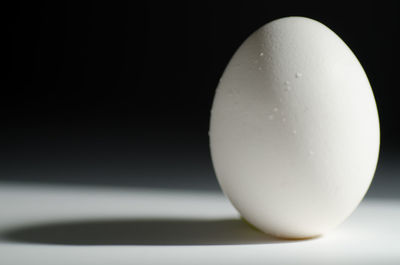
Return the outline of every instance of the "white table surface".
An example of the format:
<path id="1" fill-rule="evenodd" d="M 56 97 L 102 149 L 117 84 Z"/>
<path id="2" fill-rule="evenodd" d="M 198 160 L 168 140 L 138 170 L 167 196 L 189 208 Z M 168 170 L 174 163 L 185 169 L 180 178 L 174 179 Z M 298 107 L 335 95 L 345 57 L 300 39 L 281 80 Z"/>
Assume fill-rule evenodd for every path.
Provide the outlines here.
<path id="1" fill-rule="evenodd" d="M 0 183 L 0 265 L 28 264 L 32 265 L 81 264 L 152 264 L 292 264 L 400 264 L 400 201 L 396 199 L 366 199 L 346 222 L 326 235 L 312 240 L 286 241 L 271 238 L 249 227 L 241 221 L 236 211 L 222 194 L 216 191 L 182 191 L 130 188 L 103 188 L 71 186 L 12 184 Z"/>

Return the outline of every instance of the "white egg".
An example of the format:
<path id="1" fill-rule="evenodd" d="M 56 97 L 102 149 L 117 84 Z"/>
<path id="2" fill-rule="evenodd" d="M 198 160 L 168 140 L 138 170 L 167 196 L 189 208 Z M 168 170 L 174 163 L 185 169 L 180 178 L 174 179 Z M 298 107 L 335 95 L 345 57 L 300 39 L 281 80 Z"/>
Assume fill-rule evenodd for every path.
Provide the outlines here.
<path id="1" fill-rule="evenodd" d="M 227 66 L 218 86 L 213 104 L 210 125 L 210 141 L 213 164 L 222 190 L 245 219 L 254 226 L 267 233 L 286 238 L 302 238 L 318 236 L 338 225 L 353 212 L 367 191 L 375 171 L 379 150 L 380 135 L 378 114 L 372 90 L 362 67 L 353 53 L 337 35 L 321 23 L 311 19 L 300 17 L 287 17 L 270 22 L 251 35 L 239 48 Z"/>

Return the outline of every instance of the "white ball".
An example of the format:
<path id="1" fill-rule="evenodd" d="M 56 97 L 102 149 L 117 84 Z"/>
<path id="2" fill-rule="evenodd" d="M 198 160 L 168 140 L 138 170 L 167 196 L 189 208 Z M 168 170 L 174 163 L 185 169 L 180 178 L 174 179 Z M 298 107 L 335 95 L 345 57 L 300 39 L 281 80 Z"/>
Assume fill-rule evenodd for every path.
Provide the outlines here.
<path id="1" fill-rule="evenodd" d="M 301 238 L 318 236 L 336 226 L 352 213 L 364 196 L 372 180 L 378 159 L 380 137 L 378 116 L 374 97 L 366 75 L 356 57 L 341 39 L 332 31 L 317 21 L 300 17 L 289 17 L 276 20 L 265 25 L 250 36 L 239 48 L 229 63 L 220 81 L 213 103 L 210 126 L 210 141 L 213 164 L 222 190 L 245 219 L 256 227 L 267 233 L 286 238 Z"/>

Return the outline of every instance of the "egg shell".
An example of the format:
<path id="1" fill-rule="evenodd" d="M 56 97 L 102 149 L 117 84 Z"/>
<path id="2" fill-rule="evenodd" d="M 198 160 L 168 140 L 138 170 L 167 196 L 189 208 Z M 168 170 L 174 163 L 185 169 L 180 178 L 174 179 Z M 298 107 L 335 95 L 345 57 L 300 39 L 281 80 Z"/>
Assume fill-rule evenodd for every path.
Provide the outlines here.
<path id="1" fill-rule="evenodd" d="M 250 223 L 266 233 L 285 238 L 302 238 L 318 236 L 340 224 L 353 212 L 364 196 L 372 180 L 378 159 L 380 136 L 378 115 L 374 96 L 366 75 L 358 60 L 345 43 L 331 30 L 317 21 L 302 17 L 287 17 L 270 22 L 253 33 L 238 49 L 226 67 L 215 94 L 210 121 L 210 145 L 213 165 L 222 190 L 242 216 Z"/>

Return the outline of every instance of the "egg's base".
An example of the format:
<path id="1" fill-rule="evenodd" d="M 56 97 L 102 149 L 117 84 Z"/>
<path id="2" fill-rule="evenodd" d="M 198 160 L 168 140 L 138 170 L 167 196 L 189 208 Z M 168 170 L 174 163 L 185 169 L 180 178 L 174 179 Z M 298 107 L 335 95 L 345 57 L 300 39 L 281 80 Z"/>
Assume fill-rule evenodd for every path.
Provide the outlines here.
<path id="1" fill-rule="evenodd" d="M 303 236 L 299 237 L 291 236 L 287 236 L 280 234 L 276 234 L 269 232 L 269 233 L 262 230 L 258 228 L 252 224 L 245 218 L 242 216 L 240 216 L 241 220 L 253 229 L 274 237 L 278 239 L 290 241 L 291 241 L 310 240 L 322 237 L 323 235 L 324 234 L 320 234 L 309 236 Z"/>
<path id="2" fill-rule="evenodd" d="M 319 238 L 323 236 L 323 234 L 316 235 L 312 236 L 300 237 L 296 237 L 288 236 L 288 237 L 280 235 L 276 235 L 270 234 L 276 238 L 289 241 L 295 241 L 310 240 Z"/>

